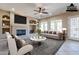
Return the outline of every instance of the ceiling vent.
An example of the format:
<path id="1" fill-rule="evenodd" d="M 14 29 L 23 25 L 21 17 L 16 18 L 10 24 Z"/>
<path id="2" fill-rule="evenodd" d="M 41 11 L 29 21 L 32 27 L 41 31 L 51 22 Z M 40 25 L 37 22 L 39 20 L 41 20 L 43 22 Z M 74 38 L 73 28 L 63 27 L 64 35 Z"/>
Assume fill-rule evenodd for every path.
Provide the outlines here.
<path id="1" fill-rule="evenodd" d="M 70 6 L 67 6 L 67 10 L 66 11 L 70 12 L 74 12 L 78 11 L 77 8 L 78 7 L 73 5 L 75 4 L 71 3 Z"/>

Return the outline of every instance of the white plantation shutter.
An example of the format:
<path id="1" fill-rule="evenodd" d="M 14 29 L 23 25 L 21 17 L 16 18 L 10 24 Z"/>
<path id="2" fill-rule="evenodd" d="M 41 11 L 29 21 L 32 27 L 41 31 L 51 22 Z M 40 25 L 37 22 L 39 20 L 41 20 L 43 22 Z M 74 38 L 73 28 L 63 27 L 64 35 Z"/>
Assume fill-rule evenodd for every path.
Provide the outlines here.
<path id="1" fill-rule="evenodd" d="M 73 17 L 75 18 L 70 18 L 70 36 L 69 37 L 73 39 L 78 39 L 79 41 L 79 17 Z"/>
<path id="2" fill-rule="evenodd" d="M 41 30 L 43 31 L 47 31 L 47 26 L 48 28 L 47 23 L 48 22 L 41 22 L 40 27 Z"/>
<path id="3" fill-rule="evenodd" d="M 59 31 L 61 29 L 62 31 L 62 20 L 52 20 L 50 24 L 50 29 L 53 31 Z"/>
<path id="4" fill-rule="evenodd" d="M 50 29 L 53 30 L 55 30 L 55 21 L 51 21 L 50 25 Z"/>

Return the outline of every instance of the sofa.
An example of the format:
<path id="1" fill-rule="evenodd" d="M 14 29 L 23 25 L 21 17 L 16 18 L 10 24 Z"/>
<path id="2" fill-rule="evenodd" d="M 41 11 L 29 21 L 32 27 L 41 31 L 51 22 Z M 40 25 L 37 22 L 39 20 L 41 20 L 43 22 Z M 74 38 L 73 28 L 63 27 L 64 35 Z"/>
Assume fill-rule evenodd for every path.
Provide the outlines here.
<path id="1" fill-rule="evenodd" d="M 44 31 L 40 34 L 43 36 L 47 38 L 51 38 L 59 40 L 63 40 L 63 32 L 50 31 Z"/>

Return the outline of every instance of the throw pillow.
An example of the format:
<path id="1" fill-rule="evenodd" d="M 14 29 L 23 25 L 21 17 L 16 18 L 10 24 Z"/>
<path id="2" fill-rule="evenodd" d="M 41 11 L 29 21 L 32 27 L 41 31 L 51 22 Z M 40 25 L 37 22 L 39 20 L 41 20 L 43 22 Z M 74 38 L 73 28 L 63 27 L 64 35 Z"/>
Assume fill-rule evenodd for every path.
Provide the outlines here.
<path id="1" fill-rule="evenodd" d="M 15 39 L 17 48 L 19 51 L 19 49 L 29 43 L 26 43 L 26 41 L 22 39 L 19 39 L 17 36 L 11 35 L 13 39 L 14 38 Z"/>
<path id="2" fill-rule="evenodd" d="M 56 31 L 54 31 L 53 34 L 56 34 Z"/>
<path id="3" fill-rule="evenodd" d="M 49 31 L 49 34 L 52 34 L 52 31 Z"/>
<path id="4" fill-rule="evenodd" d="M 18 50 L 22 47 L 26 45 L 27 43 L 23 40 L 19 39 L 15 39 L 16 41 L 16 45 Z"/>

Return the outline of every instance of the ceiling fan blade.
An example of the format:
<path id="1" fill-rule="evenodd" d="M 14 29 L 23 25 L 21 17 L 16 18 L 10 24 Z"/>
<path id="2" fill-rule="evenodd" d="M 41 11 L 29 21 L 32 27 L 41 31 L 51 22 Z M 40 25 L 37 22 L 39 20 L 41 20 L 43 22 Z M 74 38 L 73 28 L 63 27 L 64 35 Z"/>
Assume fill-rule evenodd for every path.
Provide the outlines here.
<path id="1" fill-rule="evenodd" d="M 45 8 L 43 8 L 42 11 L 45 11 Z"/>
<path id="2" fill-rule="evenodd" d="M 48 14 L 48 12 L 47 12 L 43 12 L 41 13 Z"/>
<path id="3" fill-rule="evenodd" d="M 39 10 L 35 10 L 33 11 L 39 12 Z"/>

